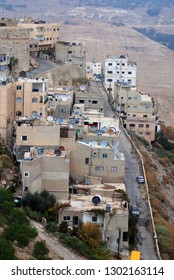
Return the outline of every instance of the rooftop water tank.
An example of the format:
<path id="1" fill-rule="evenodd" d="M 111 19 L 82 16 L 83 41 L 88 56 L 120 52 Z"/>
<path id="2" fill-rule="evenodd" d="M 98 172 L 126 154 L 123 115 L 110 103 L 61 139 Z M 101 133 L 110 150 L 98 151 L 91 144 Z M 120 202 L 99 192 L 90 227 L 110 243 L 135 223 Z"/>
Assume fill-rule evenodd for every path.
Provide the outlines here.
<path id="1" fill-rule="evenodd" d="M 99 195 L 95 195 L 94 197 L 93 195 L 92 202 L 96 205 L 98 205 L 99 204 L 101 200 L 101 196 Z"/>

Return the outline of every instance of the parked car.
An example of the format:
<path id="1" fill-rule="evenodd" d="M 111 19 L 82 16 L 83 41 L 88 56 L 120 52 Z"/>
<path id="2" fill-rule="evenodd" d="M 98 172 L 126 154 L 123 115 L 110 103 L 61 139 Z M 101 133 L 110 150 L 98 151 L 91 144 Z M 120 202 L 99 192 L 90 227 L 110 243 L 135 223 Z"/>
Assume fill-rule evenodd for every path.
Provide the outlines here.
<path id="1" fill-rule="evenodd" d="M 135 205 L 131 205 L 131 212 L 133 216 L 139 217 L 140 213 L 139 208 L 138 209 L 137 205 L 133 204 Z"/>
<path id="2" fill-rule="evenodd" d="M 137 176 L 136 179 L 136 181 L 140 184 L 145 182 L 144 176 Z"/>

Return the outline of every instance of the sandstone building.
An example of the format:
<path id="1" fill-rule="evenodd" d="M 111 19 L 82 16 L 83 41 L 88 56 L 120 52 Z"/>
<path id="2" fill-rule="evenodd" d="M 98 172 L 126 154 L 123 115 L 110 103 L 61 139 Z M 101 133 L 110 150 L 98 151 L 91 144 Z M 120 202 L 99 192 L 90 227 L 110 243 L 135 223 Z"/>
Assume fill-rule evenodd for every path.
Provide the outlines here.
<path id="1" fill-rule="evenodd" d="M 10 55 L 18 60 L 18 64 L 17 65 L 19 70 L 28 71 L 29 69 L 29 29 L 25 29 L 18 27 L 12 27 L 0 26 L 0 46 L 2 43 L 2 45 L 7 47 L 7 51 L 10 47 Z"/>

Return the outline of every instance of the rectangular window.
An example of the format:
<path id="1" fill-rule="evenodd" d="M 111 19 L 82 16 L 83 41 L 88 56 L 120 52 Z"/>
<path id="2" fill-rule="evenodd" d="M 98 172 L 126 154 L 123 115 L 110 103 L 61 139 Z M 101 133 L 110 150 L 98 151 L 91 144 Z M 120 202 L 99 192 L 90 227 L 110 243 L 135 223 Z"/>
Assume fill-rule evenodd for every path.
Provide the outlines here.
<path id="1" fill-rule="evenodd" d="M 63 220 L 66 221 L 70 221 L 70 216 L 63 216 Z"/>
<path id="2" fill-rule="evenodd" d="M 110 79 L 107 79 L 108 82 L 112 82 L 114 80 Z"/>
<path id="3" fill-rule="evenodd" d="M 92 218 L 92 222 L 97 222 L 97 216 L 93 216 Z"/>
<path id="4" fill-rule="evenodd" d="M 102 156 L 103 158 L 107 158 L 107 154 L 103 154 Z"/>
<path id="5" fill-rule="evenodd" d="M 22 141 L 27 141 L 27 136 L 22 136 L 22 140 L 21 138 Z"/>
<path id="6" fill-rule="evenodd" d="M 122 70 L 122 74 L 125 74 L 124 70 L 123 72 Z"/>
<path id="7" fill-rule="evenodd" d="M 117 170 L 117 166 L 111 166 L 110 172 L 111 171 L 112 172 L 116 172 Z"/>
<path id="8" fill-rule="evenodd" d="M 151 126 L 148 124 L 146 124 L 146 128 L 149 128 Z"/>
<path id="9" fill-rule="evenodd" d="M 150 132 L 145 132 L 146 135 L 150 135 Z"/>
<path id="10" fill-rule="evenodd" d="M 98 102 L 96 100 L 92 100 L 92 104 L 97 104 Z"/>
<path id="11" fill-rule="evenodd" d="M 72 54 L 72 51 L 68 51 L 68 54 Z"/>
<path id="12" fill-rule="evenodd" d="M 138 127 L 140 128 L 144 127 L 144 124 L 139 124 Z"/>
<path id="13" fill-rule="evenodd" d="M 84 100 L 79 100 L 79 103 L 82 103 L 80 104 L 84 103 Z"/>
<path id="14" fill-rule="evenodd" d="M 148 115 L 143 115 L 143 118 L 146 118 L 147 116 Z"/>
<path id="15" fill-rule="evenodd" d="M 96 166 L 95 169 L 95 171 L 100 171 L 100 172 L 104 171 L 104 166 Z"/>
<path id="16" fill-rule="evenodd" d="M 108 66 L 112 66 L 112 63 L 108 63 Z"/>
<path id="17" fill-rule="evenodd" d="M 108 71 L 108 74 L 112 74 L 114 72 L 112 71 Z"/>
<path id="18" fill-rule="evenodd" d="M 132 127 L 135 127 L 135 124 L 131 124 L 128 126 Z"/>
<path id="19" fill-rule="evenodd" d="M 134 101 L 138 101 L 138 97 L 134 97 Z"/>
<path id="20" fill-rule="evenodd" d="M 136 117 L 136 114 L 133 114 L 133 117 Z"/>
<path id="21" fill-rule="evenodd" d="M 22 86 L 21 85 L 17 85 L 16 90 L 22 90 Z"/>
<path id="22" fill-rule="evenodd" d="M 24 172 L 24 177 L 29 177 L 29 172 Z"/>
<path id="23" fill-rule="evenodd" d="M 132 98 L 133 97 L 128 97 L 128 100 L 131 100 Z"/>
<path id="24" fill-rule="evenodd" d="M 123 232 L 123 242 L 127 242 L 128 240 L 128 235 L 129 237 L 128 232 Z"/>
<path id="25" fill-rule="evenodd" d="M 73 216 L 73 225 L 78 225 L 79 223 L 79 217 L 77 216 Z"/>
<path id="26" fill-rule="evenodd" d="M 138 106 L 135 106 L 133 107 L 135 111 L 136 110 L 138 109 Z"/>
<path id="27" fill-rule="evenodd" d="M 43 97 L 41 95 L 39 98 L 39 103 L 43 103 Z"/>
<path id="28" fill-rule="evenodd" d="M 128 75 L 131 75 L 133 73 L 130 71 L 128 71 Z"/>
<path id="29" fill-rule="evenodd" d="M 89 164 L 89 158 L 85 158 L 85 164 Z"/>

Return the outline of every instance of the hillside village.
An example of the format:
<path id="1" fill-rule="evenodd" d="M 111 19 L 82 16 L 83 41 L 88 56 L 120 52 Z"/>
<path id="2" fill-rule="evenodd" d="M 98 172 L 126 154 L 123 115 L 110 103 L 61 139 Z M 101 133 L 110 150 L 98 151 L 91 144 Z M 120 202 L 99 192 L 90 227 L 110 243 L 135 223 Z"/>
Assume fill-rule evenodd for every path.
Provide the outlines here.
<path id="1" fill-rule="evenodd" d="M 18 196 L 25 197 L 26 194 L 47 191 L 55 197 L 58 205 L 66 204 L 58 214 L 58 224 L 66 222 L 70 231 L 79 226 L 81 222 L 85 223 L 90 222 L 99 225 L 102 233 L 102 239 L 106 242 L 109 249 L 114 252 L 120 251 L 125 252 L 129 249 L 129 240 L 128 236 L 130 211 L 128 200 L 122 195 L 126 193 L 125 180 L 125 172 L 126 166 L 124 153 L 119 150 L 120 138 L 120 119 L 131 139 L 134 134 L 143 139 L 150 145 L 155 139 L 155 134 L 159 128 L 154 99 L 148 94 L 143 94 L 138 90 L 136 79 L 137 69 L 136 62 L 121 54 L 116 54 L 110 58 L 106 58 L 104 68 L 100 62 L 86 61 L 86 49 L 81 43 L 60 41 L 59 34 L 61 26 L 57 23 L 47 23 L 41 20 L 34 20 L 29 17 L 23 17 L 18 22 L 8 19 L 2 19 L 0 23 L 0 140 L 2 145 L 7 148 L 20 168 L 21 186 L 18 190 Z M 35 70 L 39 68 L 38 59 L 54 62 L 54 67 L 47 71 L 35 74 Z M 110 106 L 110 111 L 106 113 L 103 99 L 107 97 Z M 3 188 L 8 188 L 7 180 L 2 179 L 0 183 Z"/>

